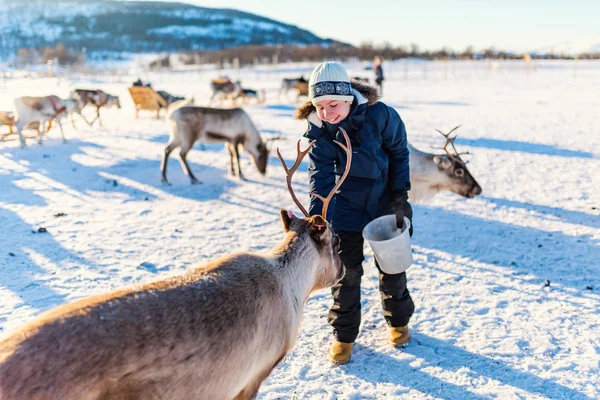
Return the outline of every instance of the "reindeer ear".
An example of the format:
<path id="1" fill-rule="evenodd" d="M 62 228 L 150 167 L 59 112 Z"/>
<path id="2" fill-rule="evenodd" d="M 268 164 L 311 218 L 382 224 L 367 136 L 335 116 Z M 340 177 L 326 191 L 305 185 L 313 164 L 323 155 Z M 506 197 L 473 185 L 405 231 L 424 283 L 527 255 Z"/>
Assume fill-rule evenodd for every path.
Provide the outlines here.
<path id="1" fill-rule="evenodd" d="M 434 163 L 437 164 L 440 169 L 444 170 L 448 169 L 452 166 L 452 162 L 445 156 L 441 155 L 435 155 L 433 158 Z"/>
<path id="2" fill-rule="evenodd" d="M 280 214 L 284 230 L 287 233 L 294 218 L 295 219 L 296 217 L 291 210 L 289 211 L 284 209 L 280 209 Z"/>
<path id="3" fill-rule="evenodd" d="M 328 225 L 324 218 L 320 215 L 316 215 L 311 218 L 309 227 L 309 231 L 311 236 L 315 241 L 319 242 L 323 241 L 327 237 L 327 233 Z"/>

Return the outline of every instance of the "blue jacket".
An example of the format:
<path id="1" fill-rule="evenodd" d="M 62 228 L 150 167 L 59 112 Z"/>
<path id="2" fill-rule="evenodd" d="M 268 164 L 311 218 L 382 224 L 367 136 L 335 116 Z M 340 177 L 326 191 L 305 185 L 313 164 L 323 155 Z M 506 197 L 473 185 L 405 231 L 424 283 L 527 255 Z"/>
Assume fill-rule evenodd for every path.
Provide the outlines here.
<path id="1" fill-rule="evenodd" d="M 351 141 L 353 154 L 349 175 L 330 203 L 326 217 L 334 229 L 360 232 L 367 224 L 378 216 L 393 213 L 391 206 L 392 194 L 396 190 L 410 190 L 409 152 L 407 145 L 407 137 L 404 124 L 397 112 L 392 108 L 380 102 L 371 103 L 359 92 L 354 90 L 355 98 L 349 116 L 338 125 L 346 130 Z M 309 153 L 309 191 L 326 197 L 344 172 L 346 161 L 346 155 L 343 149 L 333 142 L 334 139 L 345 144 L 345 139 L 337 127 L 325 124 L 321 128 L 309 123 L 309 127 L 304 136 L 310 140 L 316 141 Z M 322 209 L 322 201 L 311 196 L 309 215 L 321 214 Z"/>

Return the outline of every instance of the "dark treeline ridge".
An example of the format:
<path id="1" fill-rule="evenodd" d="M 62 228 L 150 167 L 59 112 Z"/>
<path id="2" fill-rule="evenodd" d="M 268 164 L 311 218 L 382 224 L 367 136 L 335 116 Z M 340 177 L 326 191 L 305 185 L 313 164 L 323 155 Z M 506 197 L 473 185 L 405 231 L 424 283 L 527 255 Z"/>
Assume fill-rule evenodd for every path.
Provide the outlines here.
<path id="1" fill-rule="evenodd" d="M 462 60 L 485 59 L 512 59 L 517 60 L 526 58 L 539 59 L 600 59 L 600 53 L 583 53 L 576 56 L 555 54 L 514 53 L 498 50 L 492 48 L 477 52 L 470 46 L 463 51 L 455 51 L 445 48 L 438 50 L 420 50 L 418 45 L 412 44 L 408 47 L 394 47 L 390 45 L 380 45 L 364 44 L 357 47 L 340 43 L 334 42 L 326 46 L 316 45 L 301 46 L 297 45 L 251 45 L 211 51 L 205 50 L 198 50 L 178 51 L 169 56 L 163 56 L 152 62 L 150 66 L 154 68 L 169 67 L 174 56 L 179 62 L 187 65 L 204 64 L 216 64 L 220 65 L 236 63 L 240 66 L 259 64 L 273 64 L 285 62 L 317 62 L 328 59 L 370 61 L 376 54 L 386 60 L 393 60 L 409 58 L 415 58 L 427 60 Z M 18 52 L 18 61 L 23 64 L 46 63 L 51 60 L 61 65 L 84 64 L 87 55 L 58 43 L 55 47 L 31 48 L 21 48 Z"/>

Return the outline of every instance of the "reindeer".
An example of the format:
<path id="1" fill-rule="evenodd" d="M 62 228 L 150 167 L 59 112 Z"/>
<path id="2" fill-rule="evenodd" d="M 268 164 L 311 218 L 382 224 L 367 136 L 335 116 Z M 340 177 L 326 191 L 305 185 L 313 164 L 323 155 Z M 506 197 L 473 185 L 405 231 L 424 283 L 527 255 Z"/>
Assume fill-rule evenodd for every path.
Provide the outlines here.
<path id="1" fill-rule="evenodd" d="M 472 198 L 482 193 L 482 189 L 466 167 L 466 162 L 462 160 L 460 156 L 468 153 L 459 153 L 456 149 L 454 142 L 457 136 L 449 137 L 460 125 L 446 133 L 436 130 L 446 138 L 446 144 L 440 149 L 445 151 L 445 155 L 439 155 L 427 153 L 418 150 L 409 144 L 410 160 L 410 171 L 411 189 L 409 193 L 409 200 L 416 202 L 423 202 L 429 200 L 442 190 L 448 190 L 467 198 Z M 453 152 L 448 151 L 449 144 L 452 148 Z"/>
<path id="2" fill-rule="evenodd" d="M 260 385 L 295 343 L 299 331 L 305 301 L 313 290 L 334 286 L 344 275 L 344 267 L 338 255 L 339 241 L 326 220 L 327 208 L 339 185 L 324 199 L 323 216 L 309 217 L 291 189 L 291 178 L 308 149 L 302 152 L 298 140 L 298 157 L 289 170 L 277 151 L 287 173 L 288 190 L 306 217 L 298 218 L 290 211 L 279 211 L 285 236 L 281 243 L 265 253 L 237 253 L 220 258 L 185 274 L 84 299 L 55 308 L 13 332 L 0 341 L 0 400 L 58 400 L 195 399 L 211 400 L 256 398 Z M 349 169 L 351 153 L 350 140 L 344 132 L 348 157 L 346 175 Z"/>
<path id="3" fill-rule="evenodd" d="M 292 89 L 297 95 L 296 99 L 297 101 L 301 94 L 298 88 L 300 86 L 304 87 L 309 82 L 302 76 L 298 78 L 285 78 L 282 80 L 281 87 L 279 93 L 279 98 L 281 98 L 282 93 L 285 93 L 289 101 L 289 93 Z"/>
<path id="4" fill-rule="evenodd" d="M 264 103 L 266 100 L 266 91 L 263 89 L 259 91 L 251 89 L 245 88 L 241 88 L 238 92 L 234 100 L 241 99 L 243 103 L 248 103 L 250 99 L 255 99 L 257 104 Z"/>
<path id="5" fill-rule="evenodd" d="M 96 120 L 98 120 L 100 126 L 102 126 L 100 115 L 100 108 L 105 107 L 110 107 L 114 106 L 121 110 L 121 107 L 119 97 L 114 95 L 108 94 L 101 90 L 76 89 L 71 92 L 71 98 L 80 99 L 83 105 L 82 108 L 89 104 L 96 107 L 96 116 L 92 122 L 88 122 L 84 117 L 84 119 L 90 126 L 93 125 Z"/>
<path id="6" fill-rule="evenodd" d="M 261 137 L 259 132 L 245 111 L 241 108 L 227 109 L 212 108 L 193 106 L 182 106 L 167 114 L 166 118 L 170 131 L 170 139 L 165 149 L 161 165 L 162 182 L 167 184 L 167 164 L 170 153 L 180 145 L 180 155 L 182 167 L 193 183 L 200 183 L 193 174 L 186 160 L 187 154 L 196 141 L 206 144 L 226 142 L 230 155 L 230 172 L 235 177 L 234 162 L 234 156 L 237 162 L 237 172 L 240 179 L 244 179 L 241 169 L 239 146 L 243 147 L 252 157 L 260 173 L 265 176 L 269 150 L 266 143 Z"/>
<path id="7" fill-rule="evenodd" d="M 229 99 L 235 104 L 237 98 L 241 90 L 241 81 L 232 82 L 229 78 L 222 78 L 218 79 L 212 80 L 210 85 L 212 91 L 212 95 L 210 99 L 211 106 L 217 98 L 219 100 L 219 104 L 222 104 L 225 99 Z"/>
<path id="8" fill-rule="evenodd" d="M 64 117 L 73 113 L 77 113 L 81 114 L 82 102 L 78 99 L 62 99 L 54 95 L 38 97 L 27 96 L 19 97 L 14 99 L 16 118 L 14 125 L 19 136 L 20 144 L 21 148 L 26 147 L 25 138 L 22 132 L 27 125 L 33 122 L 38 122 L 42 132 L 38 136 L 38 143 L 42 144 L 43 131 L 47 131 L 44 124 L 48 122 L 48 130 L 53 119 L 57 120 L 61 133 L 63 143 L 66 143 L 66 141 L 61 121 Z M 75 128 L 74 123 L 72 119 L 73 127 Z"/>

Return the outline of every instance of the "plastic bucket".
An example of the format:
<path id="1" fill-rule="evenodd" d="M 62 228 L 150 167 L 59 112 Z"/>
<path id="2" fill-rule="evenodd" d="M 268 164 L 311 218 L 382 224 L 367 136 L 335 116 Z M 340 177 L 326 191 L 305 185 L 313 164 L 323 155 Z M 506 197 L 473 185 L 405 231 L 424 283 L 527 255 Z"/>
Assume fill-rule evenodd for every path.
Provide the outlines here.
<path id="1" fill-rule="evenodd" d="M 397 228 L 395 215 L 384 215 L 370 222 L 363 230 L 363 236 L 368 242 L 373 251 L 379 265 L 382 271 L 388 274 L 397 274 L 405 271 L 409 268 L 413 261 L 409 232 L 410 224 L 410 220 L 404 216 L 404 225 L 402 229 Z"/>

